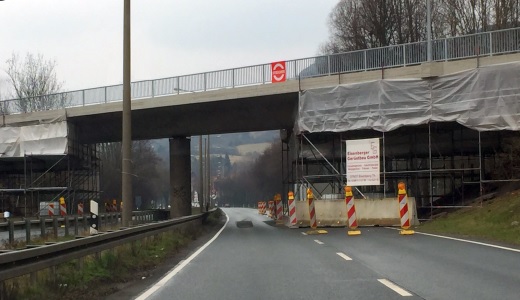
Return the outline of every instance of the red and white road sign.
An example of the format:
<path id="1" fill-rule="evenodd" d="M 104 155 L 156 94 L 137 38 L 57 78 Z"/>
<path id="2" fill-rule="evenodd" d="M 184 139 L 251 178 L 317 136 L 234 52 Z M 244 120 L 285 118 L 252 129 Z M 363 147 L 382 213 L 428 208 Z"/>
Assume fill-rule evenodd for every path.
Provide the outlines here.
<path id="1" fill-rule="evenodd" d="M 286 63 L 285 61 L 281 61 L 279 62 L 275 62 L 271 63 L 272 84 L 273 83 L 283 82 L 286 81 Z"/>

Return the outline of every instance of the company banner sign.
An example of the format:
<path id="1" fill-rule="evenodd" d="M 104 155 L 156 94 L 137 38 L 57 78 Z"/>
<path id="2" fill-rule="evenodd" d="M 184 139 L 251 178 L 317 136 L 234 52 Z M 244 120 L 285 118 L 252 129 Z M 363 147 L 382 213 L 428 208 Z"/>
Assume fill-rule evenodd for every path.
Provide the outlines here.
<path id="1" fill-rule="evenodd" d="M 346 140 L 346 158 L 347 180 L 347 185 L 352 186 L 380 185 L 380 153 L 379 138 L 372 138 L 374 139 L 350 140 Z"/>

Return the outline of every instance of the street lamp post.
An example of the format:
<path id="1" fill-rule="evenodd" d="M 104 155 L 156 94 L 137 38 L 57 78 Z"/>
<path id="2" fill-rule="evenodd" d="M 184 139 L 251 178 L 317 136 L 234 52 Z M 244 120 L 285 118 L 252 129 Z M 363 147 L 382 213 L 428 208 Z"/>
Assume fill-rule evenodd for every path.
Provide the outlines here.
<path id="1" fill-rule="evenodd" d="M 132 188 L 132 164 L 131 141 L 132 136 L 131 131 L 131 53 L 130 49 L 131 45 L 130 38 L 130 0 L 124 0 L 124 26 L 123 49 L 123 98 L 122 121 L 122 199 L 124 204 L 122 214 L 122 225 L 127 226 L 131 225 L 133 201 Z"/>

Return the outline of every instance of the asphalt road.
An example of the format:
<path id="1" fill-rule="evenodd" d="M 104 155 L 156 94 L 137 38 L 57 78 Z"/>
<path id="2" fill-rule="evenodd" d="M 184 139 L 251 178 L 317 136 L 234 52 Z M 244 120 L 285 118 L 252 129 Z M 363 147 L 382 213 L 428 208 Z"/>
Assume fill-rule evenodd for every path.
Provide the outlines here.
<path id="1" fill-rule="evenodd" d="M 316 235 L 302 235 L 309 229 L 291 229 L 274 225 L 267 217 L 258 215 L 255 209 L 230 208 L 224 210 L 229 217 L 229 222 L 219 236 L 196 256 L 183 262 L 171 273 L 138 298 L 139 300 L 150 299 L 401 299 L 405 297 L 409 299 L 520 299 L 520 252 L 418 234 L 411 236 L 400 236 L 396 230 L 387 228 L 362 228 L 361 236 L 347 236 L 344 228 L 327 229 L 328 234 Z M 236 221 L 251 221 L 253 226 L 248 228 L 238 228 Z"/>

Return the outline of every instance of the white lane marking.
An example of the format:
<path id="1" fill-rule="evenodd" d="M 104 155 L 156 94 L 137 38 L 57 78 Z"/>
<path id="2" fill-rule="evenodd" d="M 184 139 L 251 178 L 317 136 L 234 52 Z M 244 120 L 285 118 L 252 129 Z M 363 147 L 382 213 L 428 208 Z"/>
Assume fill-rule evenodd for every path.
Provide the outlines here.
<path id="1" fill-rule="evenodd" d="M 495 248 L 509 251 L 518 252 L 520 253 L 520 249 L 511 248 L 497 245 L 479 242 L 475 241 L 456 238 L 445 236 L 426 233 L 420 232 L 415 231 L 416 234 L 419 234 L 429 236 L 446 239 L 458 241 L 468 243 L 480 245 Z M 396 230 L 400 230 L 400 229 L 389 227 L 385 227 L 387 228 Z"/>
<path id="2" fill-rule="evenodd" d="M 344 259 L 348 261 L 352 261 L 352 258 L 351 258 L 345 254 L 341 252 L 337 252 L 336 254 Z"/>
<path id="3" fill-rule="evenodd" d="M 323 245 L 324 243 L 319 240 L 313 240 L 318 244 Z"/>
<path id="4" fill-rule="evenodd" d="M 307 234 L 308 233 L 302 232 L 301 233 L 301 234 L 306 236 Z"/>
<path id="5" fill-rule="evenodd" d="M 223 227 L 217 232 L 215 236 L 195 252 L 185 260 L 181 261 L 177 266 L 168 273 L 159 281 L 134 300 L 145 300 L 149 297 L 160 288 L 163 286 L 178 273 L 190 262 L 197 256 L 214 241 L 215 241 L 225 228 L 229 221 L 229 217 L 226 213 L 226 221 Z"/>
<path id="6" fill-rule="evenodd" d="M 402 296 L 411 296 L 413 295 L 406 290 L 402 288 L 390 281 L 386 279 L 378 279 L 379 282 L 391 289 L 397 293 Z"/>

